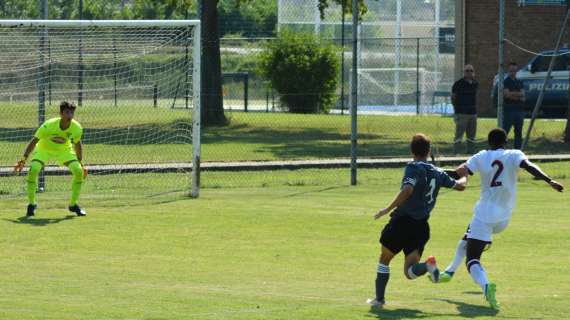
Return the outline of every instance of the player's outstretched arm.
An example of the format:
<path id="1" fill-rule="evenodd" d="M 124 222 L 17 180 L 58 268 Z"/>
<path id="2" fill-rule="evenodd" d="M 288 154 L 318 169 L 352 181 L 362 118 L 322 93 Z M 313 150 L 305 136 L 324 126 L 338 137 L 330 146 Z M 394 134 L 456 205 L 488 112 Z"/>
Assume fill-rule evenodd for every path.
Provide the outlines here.
<path id="1" fill-rule="evenodd" d="M 461 177 L 460 179 L 456 179 L 456 183 L 453 188 L 455 190 L 460 191 L 464 191 L 466 188 L 467 181 L 467 177 Z"/>
<path id="2" fill-rule="evenodd" d="M 444 172 L 450 176 L 452 178 L 456 180 L 459 180 L 461 178 L 455 169 L 445 169 Z"/>
<path id="3" fill-rule="evenodd" d="M 455 177 L 451 176 L 456 179 L 464 178 L 464 177 L 466 178 L 471 175 L 473 175 L 473 174 L 469 169 L 466 164 L 465 162 L 458 167 L 455 170 L 457 177 Z"/>
<path id="4" fill-rule="evenodd" d="M 551 187 L 557 191 L 562 192 L 564 188 L 561 184 L 556 181 L 553 180 L 536 165 L 528 160 L 525 160 L 521 162 L 520 167 L 535 177 L 544 181 L 548 183 Z"/>
<path id="5" fill-rule="evenodd" d="M 28 144 L 21 159 L 18 161 L 14 167 L 14 171 L 18 173 L 22 170 L 25 164 L 27 159 L 31 153 L 34 149 L 39 140 L 38 138 L 34 137 L 33 137 Z"/>
<path id="6" fill-rule="evenodd" d="M 377 219 L 389 213 L 396 208 L 401 205 L 412 195 L 413 191 L 413 186 L 409 184 L 405 184 L 400 191 L 396 197 L 389 206 L 385 208 L 380 210 L 379 212 L 374 215 L 374 219 Z"/>

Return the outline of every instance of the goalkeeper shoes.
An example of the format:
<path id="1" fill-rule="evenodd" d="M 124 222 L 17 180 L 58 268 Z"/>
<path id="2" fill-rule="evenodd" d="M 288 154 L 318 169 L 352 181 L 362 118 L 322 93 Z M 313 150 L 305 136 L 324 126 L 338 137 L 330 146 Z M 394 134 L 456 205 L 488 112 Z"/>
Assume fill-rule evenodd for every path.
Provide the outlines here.
<path id="1" fill-rule="evenodd" d="M 72 206 L 69 206 L 68 210 L 74 213 L 78 216 L 86 216 L 87 214 L 87 212 L 79 207 L 80 206 L 76 204 Z"/>
<path id="2" fill-rule="evenodd" d="M 35 204 L 28 204 L 27 209 L 26 217 L 33 217 L 35 214 L 35 210 L 37 209 L 37 205 Z"/>

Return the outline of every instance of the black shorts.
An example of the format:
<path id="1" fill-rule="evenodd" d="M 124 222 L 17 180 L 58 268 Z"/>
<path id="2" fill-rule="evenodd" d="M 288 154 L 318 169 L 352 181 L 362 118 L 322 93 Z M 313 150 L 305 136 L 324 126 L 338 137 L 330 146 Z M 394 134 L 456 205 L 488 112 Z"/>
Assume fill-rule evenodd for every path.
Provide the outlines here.
<path id="1" fill-rule="evenodd" d="M 427 219 L 423 220 L 417 220 L 407 216 L 401 216 L 397 217 L 393 217 L 381 232 L 380 243 L 391 251 L 396 254 L 403 250 L 406 256 L 415 250 L 417 250 L 420 255 L 422 255 L 424 248 L 430 237 L 430 229 Z"/>

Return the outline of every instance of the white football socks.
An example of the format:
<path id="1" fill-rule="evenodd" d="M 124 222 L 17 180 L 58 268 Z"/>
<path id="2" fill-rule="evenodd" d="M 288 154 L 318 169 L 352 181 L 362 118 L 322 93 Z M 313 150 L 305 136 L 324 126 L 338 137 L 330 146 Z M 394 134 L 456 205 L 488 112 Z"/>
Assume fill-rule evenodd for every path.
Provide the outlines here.
<path id="1" fill-rule="evenodd" d="M 468 265 L 470 265 L 469 270 L 471 276 L 475 282 L 476 283 L 480 285 L 483 291 L 484 294 L 486 286 L 489 282 L 485 271 L 479 261 L 474 259 L 468 262 Z"/>
<path id="2" fill-rule="evenodd" d="M 465 257 L 466 253 L 466 247 L 467 241 L 461 239 L 458 244 L 454 258 L 450 265 L 445 269 L 446 272 L 455 273 L 457 269 L 462 263 Z"/>

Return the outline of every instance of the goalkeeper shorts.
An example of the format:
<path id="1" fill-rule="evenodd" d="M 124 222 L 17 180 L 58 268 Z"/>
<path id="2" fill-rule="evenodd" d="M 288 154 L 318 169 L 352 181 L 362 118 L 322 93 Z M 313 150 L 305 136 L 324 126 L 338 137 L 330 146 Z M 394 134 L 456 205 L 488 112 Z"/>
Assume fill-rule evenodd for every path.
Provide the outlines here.
<path id="1" fill-rule="evenodd" d="M 64 165 L 69 162 L 74 161 L 78 161 L 76 153 L 72 150 L 56 151 L 51 151 L 36 149 L 32 157 L 32 161 L 36 160 L 41 162 L 45 165 L 47 165 L 50 159 L 56 159 L 59 165 Z"/>

